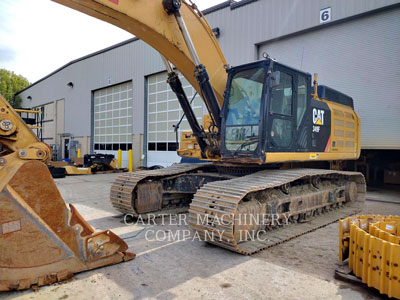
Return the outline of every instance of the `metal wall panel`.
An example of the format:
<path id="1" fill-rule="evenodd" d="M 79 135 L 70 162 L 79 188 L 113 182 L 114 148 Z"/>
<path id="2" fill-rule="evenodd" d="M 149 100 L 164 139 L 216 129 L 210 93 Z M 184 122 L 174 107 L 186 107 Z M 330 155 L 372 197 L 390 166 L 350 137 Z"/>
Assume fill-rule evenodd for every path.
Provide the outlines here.
<path id="1" fill-rule="evenodd" d="M 92 91 L 102 88 L 131 80 L 133 84 L 133 96 L 134 102 L 133 109 L 134 119 L 132 128 L 133 134 L 143 134 L 144 130 L 144 119 L 143 115 L 144 107 L 144 76 L 150 74 L 162 71 L 164 67 L 158 53 L 143 42 L 139 40 L 83 60 L 66 67 L 48 78 L 34 85 L 21 93 L 24 107 L 33 107 L 63 98 L 65 99 L 65 132 L 77 136 L 90 136 L 91 132 L 90 128 L 91 122 L 91 99 Z M 73 87 L 66 86 L 68 82 L 73 82 Z M 32 101 L 26 98 L 31 95 Z"/>
<path id="2" fill-rule="evenodd" d="M 354 97 L 355 109 L 361 118 L 362 138 L 362 145 L 364 149 L 370 148 L 387 149 L 400 149 L 400 8 L 399 8 L 358 19 L 308 33 L 269 43 L 260 46 L 259 55 L 260 60 L 264 51 L 281 62 L 290 66 L 312 73 L 319 73 L 319 84 L 324 84 Z"/>
<path id="3" fill-rule="evenodd" d="M 287 0 L 259 0 L 232 10 L 229 6 L 206 15 L 206 17 L 211 26 L 220 28 L 220 36 L 218 40 L 229 64 L 236 65 L 250 62 L 257 59 L 257 45 L 266 41 L 309 29 L 318 26 L 325 26 L 331 23 L 360 14 L 394 4 L 400 3 L 400 1 L 392 0 L 369 1 L 363 0 L 303 0 L 299 1 Z M 319 10 L 331 6 L 332 14 L 331 22 L 321 25 L 319 19 Z"/>

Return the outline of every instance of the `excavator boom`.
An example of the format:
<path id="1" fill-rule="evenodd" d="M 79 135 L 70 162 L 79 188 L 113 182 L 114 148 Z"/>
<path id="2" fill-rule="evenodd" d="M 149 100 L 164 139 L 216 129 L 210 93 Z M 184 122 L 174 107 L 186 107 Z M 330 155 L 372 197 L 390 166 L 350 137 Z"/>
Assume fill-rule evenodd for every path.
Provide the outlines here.
<path id="1" fill-rule="evenodd" d="M 194 75 L 196 63 L 192 58 L 181 31 L 173 15 L 169 15 L 164 9 L 162 0 L 52 0 L 54 1 L 114 25 L 131 33 L 142 40 L 155 49 L 178 69 L 201 95 L 202 91 Z M 196 37 L 193 41 L 200 62 L 207 68 L 211 84 L 220 107 L 222 107 L 227 79 L 226 67 L 227 63 L 213 32 L 200 10 L 193 4 L 183 0 L 179 11 L 191 36 Z"/>

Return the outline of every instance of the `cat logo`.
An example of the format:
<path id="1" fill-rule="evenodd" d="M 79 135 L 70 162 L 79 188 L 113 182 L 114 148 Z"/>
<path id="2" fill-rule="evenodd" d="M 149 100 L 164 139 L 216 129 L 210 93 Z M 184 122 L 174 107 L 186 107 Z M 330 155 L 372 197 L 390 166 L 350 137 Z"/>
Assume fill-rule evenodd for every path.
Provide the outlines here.
<path id="1" fill-rule="evenodd" d="M 313 123 L 316 125 L 324 125 L 324 115 L 325 111 L 321 109 L 318 109 L 314 108 L 313 111 Z"/>

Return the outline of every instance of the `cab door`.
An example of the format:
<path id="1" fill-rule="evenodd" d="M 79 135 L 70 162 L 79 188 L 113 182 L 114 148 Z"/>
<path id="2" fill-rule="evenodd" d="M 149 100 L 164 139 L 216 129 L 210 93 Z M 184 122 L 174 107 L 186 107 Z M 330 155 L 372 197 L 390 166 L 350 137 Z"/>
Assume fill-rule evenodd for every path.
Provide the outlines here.
<path id="1" fill-rule="evenodd" d="M 267 147 L 268 151 L 277 152 L 287 152 L 293 149 L 296 120 L 294 110 L 296 88 L 295 90 L 295 73 L 294 71 L 279 65 L 275 64 L 272 74 L 271 84 L 267 114 L 268 114 L 267 120 L 266 133 L 268 146 Z"/>
<path id="2" fill-rule="evenodd" d="M 271 76 L 269 96 L 267 103 L 267 129 L 265 133 L 267 144 L 266 150 L 272 152 L 296 152 L 307 151 L 309 144 L 309 127 L 308 120 L 310 101 L 310 93 L 311 75 L 297 71 L 275 63 Z"/>

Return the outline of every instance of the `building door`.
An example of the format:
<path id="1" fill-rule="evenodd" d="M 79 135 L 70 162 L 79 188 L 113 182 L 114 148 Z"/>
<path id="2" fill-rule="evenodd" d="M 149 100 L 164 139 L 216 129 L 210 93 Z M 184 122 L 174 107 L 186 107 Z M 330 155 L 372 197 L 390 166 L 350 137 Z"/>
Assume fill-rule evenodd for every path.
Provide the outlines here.
<path id="1" fill-rule="evenodd" d="M 128 152 L 132 147 L 133 140 L 132 135 L 133 113 L 132 109 L 133 105 L 132 86 L 132 81 L 123 83 L 93 91 L 94 100 L 93 105 L 94 116 L 93 120 L 94 124 L 94 153 L 113 154 L 117 158 L 119 149 L 122 149 L 122 167 L 128 167 Z"/>
<path id="2" fill-rule="evenodd" d="M 183 112 L 175 95 L 172 91 L 167 83 L 167 72 L 157 74 L 148 76 L 148 86 L 147 109 L 148 113 L 147 120 L 147 166 L 152 166 L 157 165 L 168 166 L 181 160 L 177 153 L 176 136 L 174 132 L 174 127 L 183 116 Z M 197 94 L 192 103 L 192 107 L 199 122 L 201 125 L 203 113 L 203 102 Z M 184 77 L 180 76 L 186 95 L 190 101 L 193 97 L 195 93 L 194 89 Z M 190 131 L 191 129 L 185 117 L 179 127 L 178 136 L 179 140 L 181 131 Z"/>
<path id="3" fill-rule="evenodd" d="M 66 138 L 68 139 L 64 139 L 64 158 L 67 159 L 69 158 L 69 152 L 68 147 L 70 139 Z"/>

